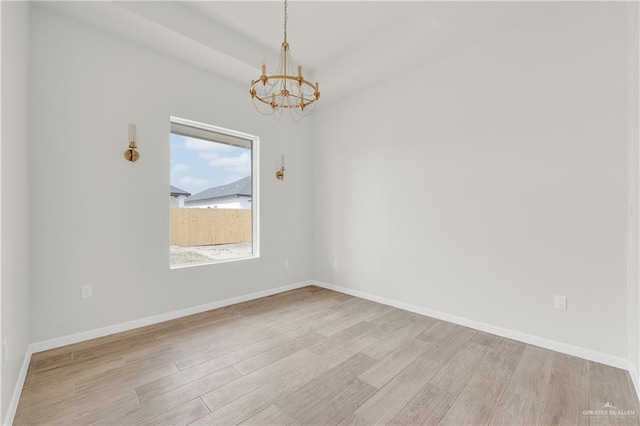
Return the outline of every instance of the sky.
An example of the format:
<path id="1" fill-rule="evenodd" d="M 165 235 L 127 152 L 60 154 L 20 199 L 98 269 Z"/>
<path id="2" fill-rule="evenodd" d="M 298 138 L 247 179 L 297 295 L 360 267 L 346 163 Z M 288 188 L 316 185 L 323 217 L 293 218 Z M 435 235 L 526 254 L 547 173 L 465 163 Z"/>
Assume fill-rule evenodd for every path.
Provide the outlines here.
<path id="1" fill-rule="evenodd" d="M 247 176 L 251 174 L 251 153 L 249 149 L 234 147 L 227 145 L 179 135 L 171 134 L 171 185 L 194 194 L 209 188 L 227 184 Z"/>

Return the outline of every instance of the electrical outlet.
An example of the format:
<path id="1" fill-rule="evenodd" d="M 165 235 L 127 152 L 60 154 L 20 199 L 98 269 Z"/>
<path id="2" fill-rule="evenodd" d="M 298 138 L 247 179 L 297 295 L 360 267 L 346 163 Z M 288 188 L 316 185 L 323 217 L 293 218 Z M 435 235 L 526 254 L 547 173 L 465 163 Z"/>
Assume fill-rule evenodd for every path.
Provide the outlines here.
<path id="1" fill-rule="evenodd" d="M 289 268 L 289 261 L 290 260 L 286 259 L 284 261 L 284 266 L 285 268 Z"/>
<path id="2" fill-rule="evenodd" d="M 2 343 L 2 356 L 3 366 L 7 364 L 8 360 L 8 344 L 7 340 L 4 340 Z"/>
<path id="3" fill-rule="evenodd" d="M 82 286 L 81 289 L 81 297 L 84 298 L 91 298 L 92 296 L 92 286 L 90 285 L 86 285 L 88 286 Z"/>
<path id="4" fill-rule="evenodd" d="M 338 260 L 336 259 L 334 259 L 333 264 L 334 269 L 338 269 Z"/>
<path id="5" fill-rule="evenodd" d="M 567 308 L 567 297 L 563 295 L 556 295 L 554 299 L 554 307 L 559 310 L 566 310 Z"/>

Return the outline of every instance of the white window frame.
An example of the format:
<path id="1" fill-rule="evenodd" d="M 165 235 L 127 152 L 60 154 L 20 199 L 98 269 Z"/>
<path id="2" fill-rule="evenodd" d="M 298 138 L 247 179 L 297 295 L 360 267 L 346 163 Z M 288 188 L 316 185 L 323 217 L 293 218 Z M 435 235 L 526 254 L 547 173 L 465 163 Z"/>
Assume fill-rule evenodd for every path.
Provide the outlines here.
<path id="1" fill-rule="evenodd" d="M 260 257 L 260 205 L 259 201 L 260 197 L 259 184 L 260 169 L 259 156 L 260 137 L 242 132 L 178 117 L 170 116 L 170 124 L 177 124 L 234 137 L 251 141 L 252 193 L 252 255 L 248 257 L 243 257 L 232 259 L 228 259 L 203 263 L 170 266 L 170 269 L 176 269 L 201 266 L 214 265 L 224 263 L 255 259 Z M 170 135 L 173 133 L 170 125 Z M 223 143 L 221 142 L 211 142 L 214 143 Z"/>

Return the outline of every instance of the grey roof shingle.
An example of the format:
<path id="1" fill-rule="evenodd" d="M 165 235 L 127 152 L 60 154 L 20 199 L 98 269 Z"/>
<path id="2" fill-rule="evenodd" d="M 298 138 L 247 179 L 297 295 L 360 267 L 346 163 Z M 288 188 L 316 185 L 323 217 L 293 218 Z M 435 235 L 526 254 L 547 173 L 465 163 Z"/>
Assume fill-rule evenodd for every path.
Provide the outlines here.
<path id="1" fill-rule="evenodd" d="M 185 199 L 185 203 L 191 202 L 224 197 L 236 195 L 251 196 L 252 192 L 251 181 L 251 175 L 228 184 L 210 188 L 195 194 Z"/>
<path id="2" fill-rule="evenodd" d="M 171 196 L 175 196 L 184 195 L 188 197 L 192 194 L 188 192 L 174 186 L 170 186 L 170 194 Z"/>

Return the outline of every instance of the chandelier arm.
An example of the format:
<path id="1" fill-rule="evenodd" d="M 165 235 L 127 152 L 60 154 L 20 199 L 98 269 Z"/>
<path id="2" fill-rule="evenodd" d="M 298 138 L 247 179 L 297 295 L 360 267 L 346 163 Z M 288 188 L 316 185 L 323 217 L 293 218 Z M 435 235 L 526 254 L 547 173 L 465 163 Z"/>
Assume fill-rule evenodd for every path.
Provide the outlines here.
<path id="1" fill-rule="evenodd" d="M 298 78 L 287 75 L 268 75 L 267 77 L 269 81 L 274 80 L 289 80 L 293 82 L 298 83 Z M 309 81 L 303 79 L 300 83 L 315 90 L 316 90 L 317 86 Z M 252 88 L 257 86 L 262 83 L 258 80 L 259 81 L 254 81 L 250 87 Z M 273 85 L 274 86 L 278 84 L 276 81 Z"/>
<path id="2" fill-rule="evenodd" d="M 298 82 L 298 78 L 299 77 L 286 74 L 277 74 L 273 75 L 267 75 L 268 80 L 275 79 L 285 79 L 290 80 L 296 82 Z M 310 86 L 315 88 L 315 84 L 314 84 L 307 80 L 303 79 L 302 82 Z M 260 80 L 256 80 L 255 79 L 254 84 L 261 83 L 261 81 Z"/>
<path id="3" fill-rule="evenodd" d="M 271 96 L 262 97 L 258 95 L 255 95 L 254 99 L 264 104 L 269 105 L 271 106 L 272 98 Z M 288 108 L 287 104 L 276 103 L 279 108 Z M 298 106 L 293 106 L 296 107 Z"/>
<path id="4" fill-rule="evenodd" d="M 297 99 L 301 99 L 305 102 L 301 103 L 305 107 L 316 103 L 318 101 L 315 99 L 310 99 L 303 97 L 293 95 L 289 95 L 289 97 L 293 97 Z M 267 105 L 271 105 L 272 97 L 268 96 L 262 97 L 256 94 L 253 99 L 263 103 Z M 294 105 L 289 107 L 287 104 L 276 102 L 277 107 L 292 108 L 299 108 L 301 104 L 298 102 Z"/>
<path id="5" fill-rule="evenodd" d="M 316 92 L 317 87 L 317 86 L 306 80 L 302 80 L 302 85 L 303 85 L 314 90 L 314 92 L 310 94 L 307 94 L 307 96 L 313 96 L 313 99 L 317 100 L 319 98 L 319 92 Z M 280 80 L 284 83 L 287 80 L 294 81 L 297 85 L 298 81 L 297 78 L 292 78 L 291 76 L 279 75 L 273 76 L 268 76 L 269 79 Z M 258 80 L 252 86 L 251 84 L 250 89 L 254 89 L 256 86 L 260 87 L 259 84 L 261 84 Z M 303 86 L 298 86 L 301 87 Z"/>
<path id="6" fill-rule="evenodd" d="M 278 104 L 276 109 L 284 109 L 299 110 L 301 109 L 299 104 L 292 105 L 284 104 Z M 269 102 L 265 100 L 261 99 L 257 99 L 261 102 L 266 105 L 267 105 L 271 106 Z M 306 102 L 305 107 L 312 104 L 313 103 L 307 103 Z M 269 114 L 264 114 L 267 115 L 271 115 Z"/>

